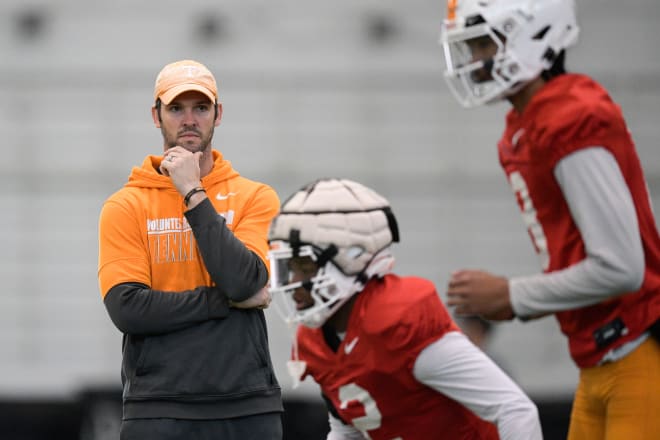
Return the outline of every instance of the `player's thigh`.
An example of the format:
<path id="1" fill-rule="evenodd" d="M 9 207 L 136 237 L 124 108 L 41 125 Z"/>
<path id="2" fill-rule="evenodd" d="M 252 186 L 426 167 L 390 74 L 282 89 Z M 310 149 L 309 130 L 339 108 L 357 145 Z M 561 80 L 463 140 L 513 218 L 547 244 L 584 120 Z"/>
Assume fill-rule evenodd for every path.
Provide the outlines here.
<path id="1" fill-rule="evenodd" d="M 656 340 L 649 338 L 633 352 L 616 363 L 616 378 L 612 393 L 608 401 L 607 417 L 606 440 L 631 439 L 660 439 L 660 344 Z"/>
<path id="2" fill-rule="evenodd" d="M 603 396 L 603 390 L 599 383 L 599 379 L 600 375 L 598 369 L 588 369 L 580 371 L 580 378 L 573 402 L 569 426 L 569 431 L 567 440 L 603 440 L 605 433 L 605 426 L 606 408 Z"/>

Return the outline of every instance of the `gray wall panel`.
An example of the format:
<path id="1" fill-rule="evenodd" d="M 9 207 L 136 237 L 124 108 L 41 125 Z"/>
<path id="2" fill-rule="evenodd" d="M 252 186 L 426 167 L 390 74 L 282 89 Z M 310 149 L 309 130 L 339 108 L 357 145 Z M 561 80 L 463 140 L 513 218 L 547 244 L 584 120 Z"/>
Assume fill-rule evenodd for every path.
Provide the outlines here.
<path id="1" fill-rule="evenodd" d="M 270 183 L 283 198 L 306 182 L 321 176 L 341 176 L 360 180 L 388 196 L 398 216 L 404 241 L 397 248 L 399 272 L 433 279 L 441 295 L 451 271 L 464 266 L 489 269 L 507 276 L 539 271 L 514 201 L 497 163 L 496 143 L 507 106 L 503 104 L 471 110 L 458 109 L 442 79 L 442 52 L 437 42 L 443 2 L 427 0 L 407 1 L 272 2 L 191 0 L 184 7 L 172 0 L 134 2 L 4 0 L 0 5 L 0 129 L 3 145 L 0 160 L 0 216 L 1 262 L 0 333 L 5 351 L 0 367 L 0 395 L 72 394 L 86 387 L 118 384 L 121 336 L 105 314 L 96 280 L 98 214 L 103 200 L 124 183 L 132 167 L 161 149 L 160 133 L 151 122 L 152 85 L 158 69 L 165 63 L 183 57 L 199 58 L 216 72 L 225 109 L 223 122 L 216 132 L 216 145 L 245 176 Z M 578 0 L 583 32 L 579 46 L 569 53 L 568 68 L 588 72 L 607 85 L 627 116 L 656 200 L 660 197 L 660 125 L 660 58 L 652 56 L 660 41 L 658 0 Z M 553 318 L 531 323 L 498 324 L 491 349 L 527 391 L 539 395 L 570 395 L 578 376 Z M 276 369 L 287 394 L 316 392 L 313 383 L 293 392 L 284 366 L 289 352 L 289 334 L 273 309 L 267 312 Z M 219 33 L 207 41 L 199 36 L 203 17 L 218 17 Z M 34 13 L 42 31 L 30 35 L 19 23 Z M 381 41 L 369 37 L 374 22 L 393 30 Z"/>

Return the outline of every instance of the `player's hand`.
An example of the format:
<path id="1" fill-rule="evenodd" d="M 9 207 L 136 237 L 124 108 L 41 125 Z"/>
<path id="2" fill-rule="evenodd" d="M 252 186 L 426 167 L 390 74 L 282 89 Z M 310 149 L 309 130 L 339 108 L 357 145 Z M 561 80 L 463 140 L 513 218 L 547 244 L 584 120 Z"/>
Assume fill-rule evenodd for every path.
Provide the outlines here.
<path id="1" fill-rule="evenodd" d="M 193 153 L 179 146 L 175 146 L 165 151 L 161 164 L 159 169 L 163 175 L 169 176 L 180 194 L 184 196 L 193 188 L 200 186 L 201 175 L 200 168 L 200 160 L 203 152 L 197 152 Z"/>
<path id="2" fill-rule="evenodd" d="M 254 308 L 265 309 L 270 305 L 272 297 L 267 287 L 264 287 L 252 296 L 245 300 L 240 302 L 236 302 L 230 301 L 230 304 L 232 307 L 245 309 L 250 308 Z"/>
<path id="3" fill-rule="evenodd" d="M 509 320 L 515 316 L 510 301 L 508 279 L 484 271 L 472 270 L 461 270 L 453 273 L 448 284 L 448 306 L 453 307 L 457 316 L 464 316 L 477 315 L 489 320 Z"/>

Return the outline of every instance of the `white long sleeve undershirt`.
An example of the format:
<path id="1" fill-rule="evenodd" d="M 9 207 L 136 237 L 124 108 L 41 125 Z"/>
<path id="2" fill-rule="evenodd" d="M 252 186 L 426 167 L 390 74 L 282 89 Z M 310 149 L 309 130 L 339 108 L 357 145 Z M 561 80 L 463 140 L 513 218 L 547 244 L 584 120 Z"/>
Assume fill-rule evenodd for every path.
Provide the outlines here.
<path id="1" fill-rule="evenodd" d="M 494 423 L 497 427 L 501 440 L 542 440 L 542 431 L 536 406 L 512 380 L 488 357 L 463 334 L 459 332 L 449 332 L 440 339 L 426 347 L 419 355 L 414 365 L 413 374 L 418 381 L 460 403 L 472 411 L 481 418 Z M 361 440 L 365 438 L 360 431 L 349 425 L 344 424 L 333 416 L 329 415 L 330 432 L 326 440 Z"/>
<path id="2" fill-rule="evenodd" d="M 632 198 L 615 158 L 608 150 L 600 147 L 590 147 L 571 154 L 562 159 L 553 170 L 585 245 L 586 258 L 578 263 L 559 271 L 537 275 L 514 277 L 509 280 L 512 307 L 518 317 L 526 317 L 579 308 L 597 303 L 621 293 L 637 290 L 642 285 L 644 274 L 644 257 L 637 217 Z"/>

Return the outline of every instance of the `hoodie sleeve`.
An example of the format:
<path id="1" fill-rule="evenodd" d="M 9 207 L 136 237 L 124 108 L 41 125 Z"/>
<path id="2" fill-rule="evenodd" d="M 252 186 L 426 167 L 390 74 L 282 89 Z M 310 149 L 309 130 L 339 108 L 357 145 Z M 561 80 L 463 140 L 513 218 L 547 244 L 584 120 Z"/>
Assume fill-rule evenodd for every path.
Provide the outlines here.
<path id="1" fill-rule="evenodd" d="M 277 212 L 279 202 L 273 190 L 258 192 L 255 198 L 250 201 L 251 205 L 247 207 L 240 224 L 236 227 L 235 232 L 229 231 L 224 217 L 218 214 L 210 200 L 206 199 L 194 208 L 184 213 L 191 227 L 208 272 L 222 293 L 229 297 L 232 301 L 239 302 L 248 298 L 265 286 L 268 280 L 268 271 L 265 259 L 268 247 L 267 233 L 270 222 Z"/>
<path id="2" fill-rule="evenodd" d="M 224 318 L 229 314 L 229 304 L 226 296 L 220 293 L 217 288 L 203 286 L 189 291 L 171 292 L 154 290 L 143 284 L 137 283 L 122 283 L 111 288 L 104 297 L 104 304 L 112 321 L 122 333 L 134 335 L 154 335 L 168 333 L 181 330 L 206 320 Z"/>

